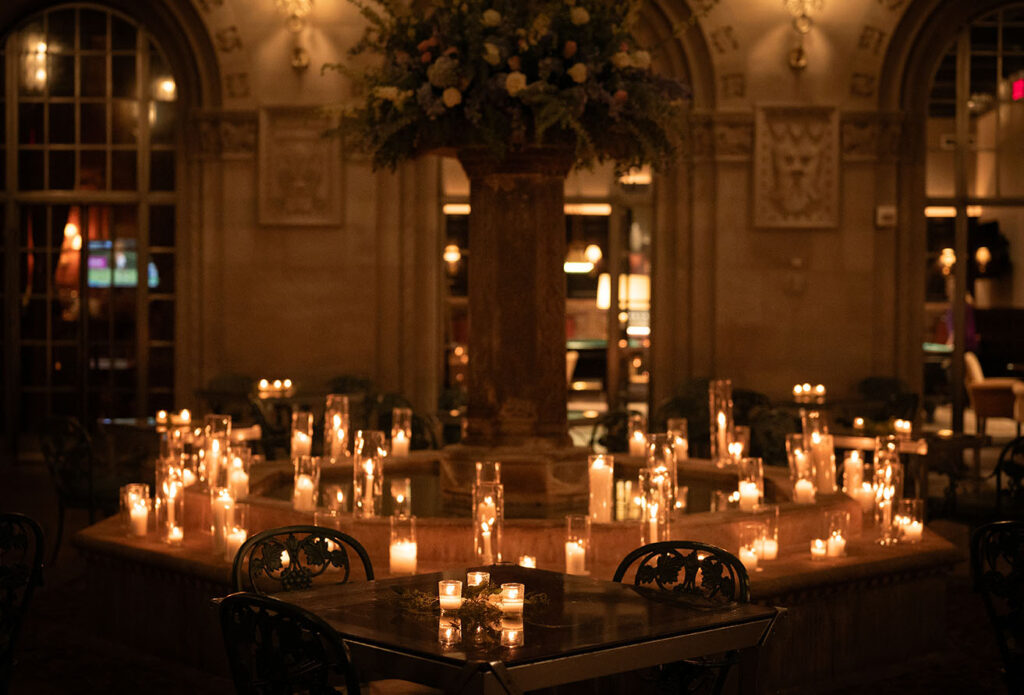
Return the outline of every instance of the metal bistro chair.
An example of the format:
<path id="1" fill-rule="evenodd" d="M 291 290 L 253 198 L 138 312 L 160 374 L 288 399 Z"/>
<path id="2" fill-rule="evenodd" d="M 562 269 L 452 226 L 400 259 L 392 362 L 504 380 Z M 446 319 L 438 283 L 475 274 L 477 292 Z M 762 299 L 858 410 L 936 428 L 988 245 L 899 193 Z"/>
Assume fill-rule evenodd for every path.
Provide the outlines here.
<path id="1" fill-rule="evenodd" d="M 1008 443 L 1000 453 L 994 472 L 996 480 L 996 511 L 1001 513 L 1004 496 L 1009 502 L 1009 508 L 1019 512 L 1024 511 L 1024 437 L 1017 437 Z M 1005 477 L 1006 489 L 1003 484 Z"/>
<path id="2" fill-rule="evenodd" d="M 295 525 L 266 530 L 251 537 L 243 543 L 234 559 L 232 574 L 235 591 L 251 591 L 261 594 L 310 588 L 318 577 L 323 578 L 325 583 L 345 583 L 350 579 L 352 564 L 348 547 L 361 561 L 366 580 L 374 580 L 374 574 L 370 558 L 361 543 L 351 536 L 335 529 L 308 525 Z"/>
<path id="3" fill-rule="evenodd" d="M 1005 666 L 1005 679 L 1009 693 L 1024 693 L 1024 521 L 997 521 L 980 527 L 974 531 L 971 541 L 971 571 L 975 589 L 981 593 L 988 613 L 995 630 L 1000 652 Z"/>
<path id="4" fill-rule="evenodd" d="M 317 616 L 295 605 L 274 598 L 241 591 L 220 599 L 219 609 L 223 638 L 236 690 L 238 694 L 271 695 L 291 693 L 306 693 L 313 695 L 344 692 L 348 695 L 357 695 L 361 692 L 358 678 L 344 643 L 333 629 Z M 341 692 L 330 684 L 344 682 L 345 690 Z"/>
<path id="5" fill-rule="evenodd" d="M 620 563 L 613 576 L 613 581 L 621 582 L 632 572 L 633 585 L 652 590 L 668 599 L 684 599 L 700 605 L 715 606 L 750 602 L 749 576 L 746 569 L 734 555 L 716 546 L 693 541 L 671 540 L 647 544 L 631 551 Z M 654 677 L 659 691 L 669 688 L 666 681 L 673 683 L 680 692 L 722 692 L 731 669 L 739 660 L 738 652 L 730 652 L 723 656 L 681 661 L 659 667 Z"/>
<path id="6" fill-rule="evenodd" d="M 12 674 L 14 659 L 14 650 L 26 610 L 35 588 L 42 583 L 43 549 L 44 544 L 42 531 L 38 523 L 25 515 L 14 513 L 1 513 L 0 518 L 0 692 L 7 693 Z"/>

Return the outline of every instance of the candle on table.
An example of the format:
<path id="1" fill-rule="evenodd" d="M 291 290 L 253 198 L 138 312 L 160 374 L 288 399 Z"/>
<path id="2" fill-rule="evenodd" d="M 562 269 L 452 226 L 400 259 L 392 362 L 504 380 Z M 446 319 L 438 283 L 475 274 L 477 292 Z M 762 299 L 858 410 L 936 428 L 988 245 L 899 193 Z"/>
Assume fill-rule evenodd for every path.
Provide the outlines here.
<path id="1" fill-rule="evenodd" d="M 493 558 L 490 525 L 482 521 L 481 540 L 483 546 L 482 559 L 484 564 L 493 564 Z"/>
<path id="2" fill-rule="evenodd" d="M 391 455 L 394 457 L 406 457 L 409 453 L 410 442 L 403 430 L 398 430 L 393 433 L 391 445 Z"/>
<path id="3" fill-rule="evenodd" d="M 845 555 L 846 539 L 840 534 L 833 534 L 827 539 L 826 550 L 826 555 L 829 557 L 841 557 Z"/>
<path id="4" fill-rule="evenodd" d="M 855 450 L 848 453 L 843 462 L 844 470 L 844 485 L 848 491 L 853 490 L 859 487 L 863 481 L 863 467 L 864 463 L 859 452 Z"/>
<path id="5" fill-rule="evenodd" d="M 589 510 L 592 521 L 600 523 L 610 523 L 612 519 L 612 512 L 613 468 L 608 463 L 603 455 L 596 455 L 592 457 L 589 469 Z"/>
<path id="6" fill-rule="evenodd" d="M 170 527 L 167 539 L 168 544 L 173 545 L 180 545 L 183 541 L 183 527 L 175 525 Z"/>
<path id="7" fill-rule="evenodd" d="M 186 425 L 190 424 L 191 420 L 191 415 L 189 409 L 182 409 L 179 414 L 180 422 Z"/>
<path id="8" fill-rule="evenodd" d="M 659 529 L 659 503 L 654 503 L 649 506 L 648 513 L 648 542 L 651 543 L 657 542 L 661 540 Z"/>
<path id="9" fill-rule="evenodd" d="M 211 501 L 213 516 L 213 542 L 215 552 L 223 551 L 226 543 L 227 530 L 233 523 L 234 502 L 227 489 L 222 489 Z"/>
<path id="10" fill-rule="evenodd" d="M 457 610 L 461 607 L 462 599 L 462 582 L 459 580 L 441 580 L 439 583 L 439 597 L 440 607 L 442 611 L 449 610 Z"/>
<path id="11" fill-rule="evenodd" d="M 148 529 L 149 508 L 147 500 L 140 499 L 133 502 L 130 511 L 130 527 L 133 535 L 140 536 L 145 536 Z"/>
<path id="12" fill-rule="evenodd" d="M 646 452 L 646 437 L 644 433 L 640 431 L 635 431 L 629 440 L 629 452 L 631 456 L 645 456 Z"/>
<path id="13" fill-rule="evenodd" d="M 479 571 L 467 572 L 467 586 L 473 587 L 474 586 L 481 586 L 487 584 L 489 581 L 490 576 L 488 572 Z"/>
<path id="14" fill-rule="evenodd" d="M 902 533 L 902 540 L 905 542 L 918 542 L 922 539 L 923 533 L 923 525 L 920 521 L 904 516 L 897 516 L 896 521 Z"/>
<path id="15" fill-rule="evenodd" d="M 297 511 L 311 512 L 316 510 L 315 489 L 312 477 L 306 474 L 299 474 L 295 479 L 293 497 L 293 508 Z"/>
<path id="16" fill-rule="evenodd" d="M 345 443 L 345 436 L 341 414 L 335 413 L 332 417 L 332 428 L 331 447 L 329 453 L 329 457 L 337 459 L 344 458 L 346 453 L 344 449 Z"/>
<path id="17" fill-rule="evenodd" d="M 801 504 L 813 504 L 815 500 L 815 489 L 813 483 L 809 480 L 801 479 L 796 481 L 794 488 L 794 502 Z"/>
<path id="18" fill-rule="evenodd" d="M 876 494 L 874 489 L 871 484 L 867 482 L 863 482 L 861 486 L 853 489 L 851 496 L 855 498 L 860 504 L 863 512 L 871 512 L 874 506 Z"/>
<path id="19" fill-rule="evenodd" d="M 750 481 L 740 481 L 738 490 L 739 492 L 739 505 L 741 510 L 746 511 L 754 511 L 760 499 L 760 491 L 756 482 Z"/>
<path id="20" fill-rule="evenodd" d="M 193 485 L 196 481 L 196 477 L 194 472 L 191 469 L 185 468 L 183 470 L 183 483 L 185 487 Z"/>
<path id="21" fill-rule="evenodd" d="M 518 564 L 523 567 L 536 568 L 537 564 L 535 556 L 529 555 L 522 555 L 519 559 Z"/>
<path id="22" fill-rule="evenodd" d="M 855 430 L 863 430 L 865 427 L 865 421 L 863 417 L 856 417 L 853 422 L 853 426 Z"/>
<path id="23" fill-rule="evenodd" d="M 586 565 L 586 549 L 581 540 L 571 540 L 565 542 L 566 574 L 577 575 L 581 575 L 586 574 L 585 563 Z"/>
<path id="24" fill-rule="evenodd" d="M 247 537 L 247 531 L 243 528 L 233 527 L 227 532 L 226 539 L 226 545 L 224 559 L 227 561 L 233 561 L 238 550 L 245 541 Z"/>
<path id="25" fill-rule="evenodd" d="M 300 430 L 295 430 L 292 432 L 291 445 L 291 457 L 294 458 L 303 455 L 310 455 L 311 451 L 311 437 L 307 433 Z"/>
<path id="26" fill-rule="evenodd" d="M 417 543 L 414 541 L 396 541 L 390 544 L 390 572 L 393 574 L 415 574 L 417 563 Z"/>
<path id="27" fill-rule="evenodd" d="M 505 583 L 501 585 L 501 610 L 506 613 L 511 613 L 515 614 L 522 613 L 523 609 L 525 592 L 523 583 Z"/>
<path id="28" fill-rule="evenodd" d="M 827 553 L 827 544 L 825 540 L 819 538 L 811 541 L 810 548 L 812 559 L 821 559 L 826 557 Z"/>
<path id="29" fill-rule="evenodd" d="M 363 463 L 364 477 L 364 493 L 363 507 L 365 515 L 372 515 L 375 513 L 374 496 L 374 462 L 371 458 Z"/>
<path id="30" fill-rule="evenodd" d="M 239 499 L 248 496 L 249 492 L 249 476 L 245 471 L 243 467 L 243 460 L 239 457 L 235 457 L 232 464 L 232 468 L 229 476 L 228 485 L 232 495 L 235 499 Z"/>
<path id="31" fill-rule="evenodd" d="M 755 549 L 759 560 L 773 560 L 777 558 L 778 550 L 778 541 L 773 538 L 761 538 L 755 544 Z"/>
<path id="32" fill-rule="evenodd" d="M 758 556 L 755 550 L 754 546 L 741 546 L 739 550 L 738 557 L 741 562 L 749 572 L 757 570 L 758 565 Z"/>

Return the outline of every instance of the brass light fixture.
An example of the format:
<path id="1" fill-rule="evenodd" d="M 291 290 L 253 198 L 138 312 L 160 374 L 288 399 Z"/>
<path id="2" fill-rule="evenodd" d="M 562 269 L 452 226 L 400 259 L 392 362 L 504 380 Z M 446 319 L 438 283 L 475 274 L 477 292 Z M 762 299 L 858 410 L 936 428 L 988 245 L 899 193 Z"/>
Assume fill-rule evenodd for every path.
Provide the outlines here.
<path id="1" fill-rule="evenodd" d="M 821 11 L 824 5 L 824 0 L 783 0 L 784 7 L 793 16 L 792 25 L 797 37 L 796 45 L 790 50 L 788 57 L 789 66 L 795 71 L 800 71 L 807 67 L 808 61 L 803 45 L 805 37 L 813 27 L 812 12 Z"/>
<path id="2" fill-rule="evenodd" d="M 313 6 L 313 0 L 274 0 L 278 11 L 287 18 L 287 28 L 293 35 L 295 39 L 291 57 L 291 65 L 296 71 L 301 72 L 307 69 L 310 63 L 310 58 L 307 51 L 299 42 L 299 35 L 305 26 L 305 19 L 311 11 Z"/>

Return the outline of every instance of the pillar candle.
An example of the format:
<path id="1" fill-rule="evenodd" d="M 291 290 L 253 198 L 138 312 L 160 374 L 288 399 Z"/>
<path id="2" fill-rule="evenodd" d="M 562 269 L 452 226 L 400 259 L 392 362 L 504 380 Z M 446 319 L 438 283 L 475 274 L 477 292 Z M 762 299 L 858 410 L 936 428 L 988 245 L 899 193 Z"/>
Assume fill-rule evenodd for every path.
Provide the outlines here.
<path id="1" fill-rule="evenodd" d="M 812 559 L 818 559 L 825 558 L 827 553 L 827 545 L 825 540 L 819 538 L 811 541 L 810 548 Z"/>
<path id="2" fill-rule="evenodd" d="M 765 538 L 758 540 L 755 544 L 755 548 L 759 560 L 773 560 L 777 558 L 778 550 L 778 541 L 773 538 Z"/>
<path id="3" fill-rule="evenodd" d="M 493 554 L 492 550 L 490 526 L 486 524 L 482 524 L 481 541 L 483 546 L 482 559 L 483 563 L 488 565 L 493 563 Z"/>
<path id="4" fill-rule="evenodd" d="M 168 533 L 167 542 L 171 545 L 180 545 L 183 541 L 183 526 L 171 526 Z"/>
<path id="5" fill-rule="evenodd" d="M 213 544 L 215 553 L 225 549 L 227 529 L 233 524 L 234 508 L 234 502 L 227 489 L 223 489 L 211 501 L 213 521 Z"/>
<path id="6" fill-rule="evenodd" d="M 758 556 L 753 546 L 743 546 L 739 548 L 738 558 L 750 573 L 758 568 Z"/>
<path id="7" fill-rule="evenodd" d="M 603 458 L 596 458 L 590 466 L 589 470 L 590 500 L 589 512 L 593 522 L 602 523 L 610 523 L 612 519 L 612 507 L 613 471 L 612 467 L 606 464 Z"/>
<path id="8" fill-rule="evenodd" d="M 413 541 L 396 541 L 390 544 L 390 572 L 393 574 L 415 574 L 417 563 L 417 543 Z"/>
<path id="9" fill-rule="evenodd" d="M 293 508 L 297 511 L 311 512 L 316 510 L 315 488 L 312 477 L 306 474 L 299 474 L 295 479 L 293 497 Z"/>
<path id="10" fill-rule="evenodd" d="M 375 514 L 374 495 L 374 462 L 372 459 L 367 461 L 363 464 L 364 472 L 364 479 L 363 502 L 364 515 L 369 516 Z"/>
<path id="11" fill-rule="evenodd" d="M 238 550 L 247 538 L 247 530 L 236 527 L 232 527 L 226 534 L 226 545 L 224 559 L 227 561 L 233 561 Z"/>
<path id="12" fill-rule="evenodd" d="M 249 492 L 249 476 L 244 470 L 241 458 L 237 457 L 233 460 L 231 472 L 229 473 L 228 486 L 234 499 L 239 499 L 248 496 Z"/>
<path id="13" fill-rule="evenodd" d="M 582 543 L 578 541 L 573 540 L 565 542 L 566 574 L 577 575 L 581 575 L 586 574 L 585 563 L 586 565 L 586 549 Z"/>
<path id="14" fill-rule="evenodd" d="M 409 453 L 410 442 L 403 430 L 398 430 L 393 435 L 391 445 L 391 455 L 394 457 L 406 457 Z"/>
<path id="15" fill-rule="evenodd" d="M 843 481 L 845 488 L 849 491 L 860 487 L 863 481 L 863 467 L 864 463 L 858 451 L 851 451 L 845 459 L 843 463 L 844 469 L 844 476 Z"/>
<path id="16" fill-rule="evenodd" d="M 532 568 L 536 568 L 536 560 L 535 556 L 529 555 L 522 555 L 519 559 L 518 564 L 523 567 Z"/>
<path id="17" fill-rule="evenodd" d="M 741 510 L 746 511 L 753 511 L 756 507 L 760 499 L 760 491 L 756 483 L 752 481 L 740 481 L 738 490 L 739 492 L 739 505 Z"/>
<path id="18" fill-rule="evenodd" d="M 149 510 L 147 500 L 136 500 L 133 504 L 130 510 L 130 527 L 133 535 L 140 536 L 147 535 Z"/>
<path id="19" fill-rule="evenodd" d="M 794 489 L 794 501 L 799 504 L 813 504 L 815 500 L 815 491 L 813 483 L 810 480 L 802 479 L 795 482 Z"/>
<path id="20" fill-rule="evenodd" d="M 872 512 L 875 501 L 875 491 L 870 483 L 864 481 L 859 487 L 855 488 L 851 491 L 851 496 L 859 502 L 863 513 Z"/>
<path id="21" fill-rule="evenodd" d="M 826 550 L 826 555 L 829 557 L 840 557 L 845 555 L 846 540 L 842 535 L 836 534 L 831 536 L 827 539 Z"/>
<path id="22" fill-rule="evenodd" d="M 632 437 L 629 440 L 629 454 L 632 456 L 638 456 L 643 457 L 646 453 L 646 437 L 643 432 L 634 432 Z"/>
<path id="23" fill-rule="evenodd" d="M 728 452 L 728 433 L 726 430 L 726 416 L 725 412 L 719 411 L 716 417 L 717 429 L 716 434 L 718 445 L 718 454 L 719 458 L 724 458 Z"/>

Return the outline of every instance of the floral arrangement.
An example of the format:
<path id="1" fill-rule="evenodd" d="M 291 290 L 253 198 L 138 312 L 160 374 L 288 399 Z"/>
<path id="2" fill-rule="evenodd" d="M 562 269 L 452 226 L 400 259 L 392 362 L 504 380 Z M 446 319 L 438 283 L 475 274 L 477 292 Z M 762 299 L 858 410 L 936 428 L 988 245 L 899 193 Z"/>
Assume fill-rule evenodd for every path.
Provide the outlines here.
<path id="1" fill-rule="evenodd" d="M 578 166 L 611 159 L 621 170 L 646 163 L 666 165 L 679 147 L 687 89 L 677 81 L 657 76 L 651 70 L 651 54 L 638 45 L 633 35 L 640 0 L 432 0 L 425 10 L 409 8 L 403 0 L 351 0 L 370 24 L 351 54 L 377 54 L 383 60 L 361 73 L 340 65 L 324 66 L 350 74 L 363 85 L 361 103 L 343 115 L 341 130 L 350 142 L 372 153 L 375 167 L 391 167 L 425 152 L 482 145 L 501 158 L 511 149 L 537 145 L 559 145 L 572 149 Z"/>

